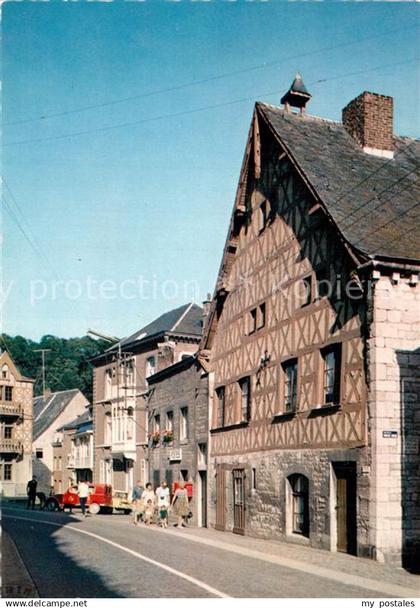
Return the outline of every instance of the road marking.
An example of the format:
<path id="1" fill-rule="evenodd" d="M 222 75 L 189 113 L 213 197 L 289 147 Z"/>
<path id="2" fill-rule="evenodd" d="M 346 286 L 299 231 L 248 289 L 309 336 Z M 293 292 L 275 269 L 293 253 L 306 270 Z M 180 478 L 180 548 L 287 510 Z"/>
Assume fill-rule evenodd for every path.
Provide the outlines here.
<path id="1" fill-rule="evenodd" d="M 39 519 L 19 516 L 9 515 L 3 515 L 3 517 L 12 519 L 28 521 L 49 525 L 67 530 L 71 530 L 91 537 L 101 541 L 121 550 L 141 560 L 145 561 L 162 569 L 199 587 L 217 597 L 224 598 L 229 598 L 230 596 L 195 578 L 182 572 L 130 549 L 96 534 L 72 526 Z"/>
<path id="2" fill-rule="evenodd" d="M 416 588 L 408 587 L 383 581 L 346 573 L 345 572 L 311 564 L 307 562 L 296 560 L 242 547 L 238 547 L 222 541 L 209 539 L 176 530 L 164 529 L 157 527 L 149 527 L 148 530 L 166 535 L 171 535 L 180 537 L 184 539 L 248 557 L 261 560 L 287 568 L 300 571 L 345 585 L 355 586 L 359 588 L 377 592 L 379 597 L 385 597 L 384 593 L 392 596 L 410 598 L 414 598 L 418 597 L 418 592 Z M 122 525 L 126 525 L 126 522 L 115 522 Z"/>

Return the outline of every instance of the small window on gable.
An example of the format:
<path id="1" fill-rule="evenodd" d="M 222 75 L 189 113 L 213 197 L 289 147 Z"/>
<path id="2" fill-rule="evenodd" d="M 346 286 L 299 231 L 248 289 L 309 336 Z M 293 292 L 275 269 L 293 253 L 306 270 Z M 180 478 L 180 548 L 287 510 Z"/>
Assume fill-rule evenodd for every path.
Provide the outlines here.
<path id="1" fill-rule="evenodd" d="M 42 449 L 38 449 L 37 451 L 36 449 L 36 459 L 43 459 L 43 451 Z"/>
<path id="2" fill-rule="evenodd" d="M 266 323 L 266 305 L 267 304 L 263 303 L 259 306 L 258 305 L 257 314 L 257 329 L 260 329 L 264 327 Z"/>
<path id="3" fill-rule="evenodd" d="M 265 229 L 269 222 L 270 208 L 269 204 L 267 200 L 264 200 L 259 207 L 258 211 L 259 217 L 259 231 L 260 233 Z"/>
<path id="4" fill-rule="evenodd" d="M 300 294 L 301 306 L 306 306 L 310 304 L 314 299 L 313 288 L 312 276 L 310 275 L 303 278 L 302 281 L 303 285 L 302 286 L 302 290 Z"/>
<path id="5" fill-rule="evenodd" d="M 257 309 L 255 308 L 249 312 L 249 327 L 248 334 L 250 335 L 256 331 L 257 327 Z"/>
<path id="6" fill-rule="evenodd" d="M 339 404 L 340 400 L 340 386 L 341 364 L 341 344 L 336 344 L 321 351 L 323 362 L 323 405 L 335 404 Z"/>
<path id="7" fill-rule="evenodd" d="M 2 379 L 8 379 L 9 376 L 7 364 L 2 367 Z"/>

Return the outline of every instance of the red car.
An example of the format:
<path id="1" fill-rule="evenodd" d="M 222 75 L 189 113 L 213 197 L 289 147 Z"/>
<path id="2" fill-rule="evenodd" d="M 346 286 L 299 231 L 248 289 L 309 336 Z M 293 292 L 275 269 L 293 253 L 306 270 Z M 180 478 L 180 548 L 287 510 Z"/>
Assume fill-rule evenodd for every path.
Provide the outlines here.
<path id="1" fill-rule="evenodd" d="M 89 513 L 94 514 L 100 513 L 99 511 L 112 513 L 113 507 L 112 489 L 111 485 L 105 484 L 89 484 L 90 493 L 87 502 Z M 55 494 L 49 497 L 46 502 L 46 507 L 48 511 L 63 510 L 67 507 L 80 507 L 79 497 L 76 488 L 70 488 L 63 494 Z"/>

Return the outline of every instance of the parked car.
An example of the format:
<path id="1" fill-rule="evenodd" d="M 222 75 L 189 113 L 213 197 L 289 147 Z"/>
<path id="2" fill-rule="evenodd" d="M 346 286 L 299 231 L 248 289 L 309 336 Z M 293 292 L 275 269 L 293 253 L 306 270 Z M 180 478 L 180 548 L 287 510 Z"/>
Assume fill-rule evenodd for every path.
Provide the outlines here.
<path id="1" fill-rule="evenodd" d="M 118 511 L 122 511 L 126 514 L 129 514 L 132 510 L 132 504 L 129 500 L 128 492 L 122 491 L 113 491 L 113 508 Z"/>
<path id="2" fill-rule="evenodd" d="M 112 513 L 113 509 L 113 502 L 112 489 L 111 485 L 105 484 L 89 484 L 90 492 L 87 502 L 89 513 L 96 514 L 101 510 L 104 512 Z M 54 494 L 49 497 L 46 502 L 46 507 L 48 511 L 63 510 L 67 507 L 80 507 L 80 503 L 76 488 L 70 488 L 63 494 Z"/>

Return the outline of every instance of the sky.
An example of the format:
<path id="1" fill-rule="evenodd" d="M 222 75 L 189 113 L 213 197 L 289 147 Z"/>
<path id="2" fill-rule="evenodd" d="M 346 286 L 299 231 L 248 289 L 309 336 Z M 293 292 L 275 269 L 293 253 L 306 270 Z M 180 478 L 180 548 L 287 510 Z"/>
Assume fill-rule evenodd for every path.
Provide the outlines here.
<path id="1" fill-rule="evenodd" d="M 213 291 L 225 240 L 254 103 L 258 100 L 277 104 L 299 70 L 312 96 L 308 113 L 340 121 L 342 107 L 365 89 L 394 97 L 394 131 L 402 135 L 419 136 L 419 6 L 413 3 L 365 2 L 162 2 L 147 0 L 143 2 L 6 2 L 2 7 L 2 97 L 3 177 L 2 202 L 2 331 L 35 339 L 47 334 L 69 337 L 83 335 L 90 328 L 121 337 L 136 330 L 167 310 L 192 300 L 200 302 Z"/>

